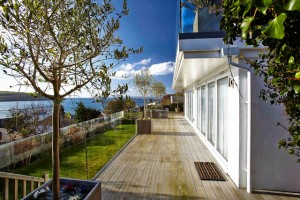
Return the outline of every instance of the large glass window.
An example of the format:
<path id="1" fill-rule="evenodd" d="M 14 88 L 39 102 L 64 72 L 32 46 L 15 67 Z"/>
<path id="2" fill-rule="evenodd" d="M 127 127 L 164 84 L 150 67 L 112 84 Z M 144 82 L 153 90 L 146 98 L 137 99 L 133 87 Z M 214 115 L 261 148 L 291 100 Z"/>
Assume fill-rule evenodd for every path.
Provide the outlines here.
<path id="1" fill-rule="evenodd" d="M 201 107 L 199 101 L 201 102 L 201 89 L 199 86 L 197 89 L 197 102 L 196 100 L 197 104 L 197 127 L 200 131 L 201 124 L 201 120 L 200 122 L 201 116 Z"/>
<path id="2" fill-rule="evenodd" d="M 188 92 L 187 90 L 187 116 L 192 122 L 193 118 L 193 90 L 189 90 Z"/>
<path id="3" fill-rule="evenodd" d="M 206 106 L 207 101 L 207 97 L 206 86 L 202 86 L 201 89 L 201 131 L 203 135 L 206 135 L 207 131 L 207 104 Z"/>
<path id="4" fill-rule="evenodd" d="M 215 136 L 214 119 L 214 93 L 215 83 L 213 82 L 208 84 L 208 125 L 207 138 L 211 143 L 213 146 L 215 143 Z"/>
<path id="5" fill-rule="evenodd" d="M 227 77 L 217 81 L 217 116 L 218 114 L 217 121 L 217 125 L 218 123 L 217 130 L 217 149 L 222 156 L 227 160 L 227 137 L 228 139 L 227 130 L 227 91 L 228 83 L 228 79 Z"/>

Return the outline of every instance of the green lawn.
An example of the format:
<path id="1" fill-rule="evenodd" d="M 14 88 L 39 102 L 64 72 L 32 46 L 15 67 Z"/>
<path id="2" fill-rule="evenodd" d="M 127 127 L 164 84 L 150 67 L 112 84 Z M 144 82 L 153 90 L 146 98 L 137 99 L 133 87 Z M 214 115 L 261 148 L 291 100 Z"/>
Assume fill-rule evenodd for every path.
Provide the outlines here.
<path id="1" fill-rule="evenodd" d="M 90 179 L 120 150 L 129 140 L 134 135 L 135 131 L 135 124 L 126 124 L 118 126 L 115 130 L 106 131 L 105 133 L 97 135 L 93 138 L 89 138 L 86 143 L 87 145 L 88 169 L 88 179 Z M 86 155 L 85 142 L 78 144 L 61 150 L 60 156 L 61 166 L 61 177 L 65 177 L 82 179 L 86 179 Z M 15 173 L 40 177 L 41 177 L 44 172 L 48 172 L 50 177 L 52 177 L 51 164 L 51 156 L 47 156 L 40 159 L 20 168 L 13 170 L 12 173 Z"/>

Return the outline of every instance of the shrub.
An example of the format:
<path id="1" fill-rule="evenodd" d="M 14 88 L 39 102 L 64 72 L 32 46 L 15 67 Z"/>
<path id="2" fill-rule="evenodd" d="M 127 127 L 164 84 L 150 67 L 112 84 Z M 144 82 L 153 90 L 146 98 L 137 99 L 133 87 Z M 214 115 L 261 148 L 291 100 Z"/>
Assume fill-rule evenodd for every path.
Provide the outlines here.
<path id="1" fill-rule="evenodd" d="M 106 109 L 106 113 L 109 114 L 119 112 L 125 110 L 131 109 L 135 107 L 135 103 L 132 99 L 128 98 L 123 99 L 121 96 L 120 98 L 116 98 L 108 102 Z"/>
<path id="2" fill-rule="evenodd" d="M 79 102 L 78 104 L 77 102 L 77 106 L 75 110 L 75 120 L 77 123 L 85 121 L 99 117 L 101 114 L 102 113 L 98 110 L 91 108 L 85 107 L 83 103 L 81 102 Z"/>

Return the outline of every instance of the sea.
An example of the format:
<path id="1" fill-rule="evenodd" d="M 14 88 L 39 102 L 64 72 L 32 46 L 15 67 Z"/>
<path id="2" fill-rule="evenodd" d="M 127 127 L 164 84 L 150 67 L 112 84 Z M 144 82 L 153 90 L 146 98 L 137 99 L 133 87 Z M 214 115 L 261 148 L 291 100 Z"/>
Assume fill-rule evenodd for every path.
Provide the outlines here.
<path id="1" fill-rule="evenodd" d="M 52 101 L 43 100 L 41 101 L 6 101 L 0 102 L 0 119 L 9 117 L 9 110 L 13 108 L 17 108 L 20 109 L 33 105 L 45 107 L 48 111 L 48 107 L 50 111 L 52 106 Z M 103 107 L 101 103 L 100 102 L 96 102 L 95 99 L 91 98 L 66 98 L 62 103 L 65 113 L 69 112 L 73 115 L 75 114 L 75 110 L 77 106 L 78 103 L 81 102 L 87 107 L 103 111 Z M 140 107 L 143 106 L 143 98 L 139 97 L 131 97 L 131 98 L 134 102 L 135 100 L 136 106 Z M 111 98 L 108 98 L 107 101 L 111 101 Z"/>

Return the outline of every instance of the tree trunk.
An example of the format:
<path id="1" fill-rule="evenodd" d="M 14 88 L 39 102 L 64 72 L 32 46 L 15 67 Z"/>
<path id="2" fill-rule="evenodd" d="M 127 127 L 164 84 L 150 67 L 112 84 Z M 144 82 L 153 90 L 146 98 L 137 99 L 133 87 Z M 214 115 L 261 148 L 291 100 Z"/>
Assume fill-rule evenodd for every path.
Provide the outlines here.
<path id="1" fill-rule="evenodd" d="M 147 118 L 147 114 L 146 105 L 146 100 L 144 96 L 144 118 Z"/>
<path id="2" fill-rule="evenodd" d="M 60 129 L 59 131 L 60 109 L 60 99 L 55 99 L 53 102 L 52 124 L 53 128 L 52 149 L 52 164 L 53 176 L 52 189 L 53 199 L 55 200 L 59 200 L 60 198 L 60 166 L 59 151 Z"/>

